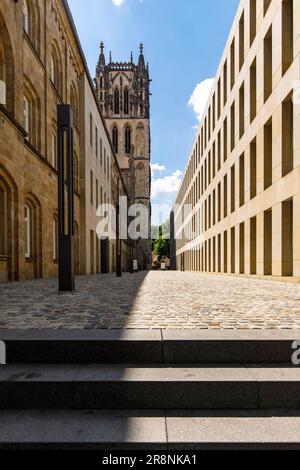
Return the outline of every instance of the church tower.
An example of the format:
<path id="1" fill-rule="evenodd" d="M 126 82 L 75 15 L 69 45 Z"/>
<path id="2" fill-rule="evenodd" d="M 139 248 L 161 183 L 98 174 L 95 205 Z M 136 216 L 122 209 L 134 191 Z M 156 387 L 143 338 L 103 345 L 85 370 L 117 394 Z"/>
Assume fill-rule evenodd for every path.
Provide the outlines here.
<path id="1" fill-rule="evenodd" d="M 138 63 L 134 63 L 132 52 L 130 62 L 113 62 L 111 52 L 107 64 L 104 52 L 104 45 L 101 41 L 99 59 L 96 69 L 95 87 L 98 100 L 104 117 L 111 136 L 112 141 L 127 188 L 131 204 L 143 204 L 148 208 L 149 240 L 139 240 L 135 243 L 133 257 L 138 260 L 139 269 L 147 269 L 151 264 L 151 207 L 150 200 L 151 182 L 150 159 L 151 148 L 150 133 L 150 89 L 149 66 L 145 64 L 145 60 L 143 52 L 143 44 L 140 44 L 140 51 Z"/>

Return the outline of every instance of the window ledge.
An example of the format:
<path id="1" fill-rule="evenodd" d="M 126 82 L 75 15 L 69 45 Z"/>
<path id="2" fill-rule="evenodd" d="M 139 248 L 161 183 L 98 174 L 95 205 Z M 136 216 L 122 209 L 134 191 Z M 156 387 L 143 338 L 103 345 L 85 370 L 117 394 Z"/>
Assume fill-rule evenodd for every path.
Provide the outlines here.
<path id="1" fill-rule="evenodd" d="M 2 111 L 5 116 L 12 122 L 23 135 L 26 138 L 28 134 L 27 133 L 24 128 L 14 117 L 7 109 L 4 105 L 0 103 L 0 111 Z"/>
<path id="2" fill-rule="evenodd" d="M 32 264 L 37 262 L 37 259 L 33 257 L 25 257 L 25 262 L 28 263 Z"/>
<path id="3" fill-rule="evenodd" d="M 44 157 L 38 149 L 26 139 L 24 139 L 24 143 L 33 153 L 35 155 L 42 161 L 56 174 L 57 174 L 57 170 L 53 167 L 52 163 Z"/>

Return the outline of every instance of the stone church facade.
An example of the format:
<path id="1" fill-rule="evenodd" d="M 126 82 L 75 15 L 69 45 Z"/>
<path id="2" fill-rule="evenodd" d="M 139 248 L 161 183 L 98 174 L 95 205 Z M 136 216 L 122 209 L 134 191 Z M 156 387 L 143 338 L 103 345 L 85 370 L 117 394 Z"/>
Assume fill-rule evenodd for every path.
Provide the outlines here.
<path id="1" fill-rule="evenodd" d="M 115 243 L 113 239 L 101 242 L 96 235 L 97 216 L 96 211 L 99 204 L 116 203 L 115 186 L 119 180 L 119 193 L 126 196 L 126 188 L 95 92 L 68 4 L 66 0 L 1 0 L 0 5 L 0 282 L 58 276 L 58 203 L 57 184 L 58 170 L 57 147 L 57 104 L 68 104 L 72 106 L 74 118 L 73 140 L 74 146 L 74 216 L 75 260 L 76 274 L 91 274 L 111 272 L 116 269 Z M 121 246 L 123 271 L 127 269 L 127 240 Z"/>
<path id="2" fill-rule="evenodd" d="M 150 87 L 149 68 L 145 61 L 142 43 L 140 47 L 138 63 L 134 63 L 132 52 L 130 62 L 113 62 L 111 52 L 107 64 L 104 52 L 104 44 L 101 42 L 99 59 L 96 69 L 96 76 L 95 80 L 96 94 L 111 137 L 115 153 L 124 178 L 131 204 L 144 204 L 148 211 L 148 239 L 134 241 L 132 256 L 138 260 L 139 269 L 145 269 L 149 267 L 151 258 L 151 242 L 150 238 L 151 220 L 150 190 L 151 184 L 150 157 L 151 150 L 150 131 Z M 141 227 L 137 226 L 138 232 Z"/>

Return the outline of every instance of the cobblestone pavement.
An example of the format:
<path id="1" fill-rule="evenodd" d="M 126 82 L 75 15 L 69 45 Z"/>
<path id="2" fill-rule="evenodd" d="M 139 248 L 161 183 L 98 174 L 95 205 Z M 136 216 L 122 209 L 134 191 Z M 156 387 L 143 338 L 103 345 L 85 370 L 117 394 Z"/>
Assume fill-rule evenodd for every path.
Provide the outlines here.
<path id="1" fill-rule="evenodd" d="M 196 273 L 166 272 L 150 272 L 134 274 L 125 273 L 121 279 L 111 275 L 86 276 L 77 278 L 77 290 L 73 293 L 58 293 L 56 279 L 44 280 L 5 284 L 0 284 L 0 329 L 7 328 L 151 328 L 184 329 L 188 328 L 213 329 L 295 329 L 300 328 L 300 285 L 247 278 Z"/>

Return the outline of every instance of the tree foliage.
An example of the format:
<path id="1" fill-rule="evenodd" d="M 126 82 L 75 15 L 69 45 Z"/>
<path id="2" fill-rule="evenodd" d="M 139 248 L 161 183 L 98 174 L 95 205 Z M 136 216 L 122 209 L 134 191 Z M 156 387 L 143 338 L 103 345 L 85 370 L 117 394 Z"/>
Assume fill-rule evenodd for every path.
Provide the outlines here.
<path id="1" fill-rule="evenodd" d="M 154 255 L 158 256 L 159 263 L 164 256 L 169 257 L 170 257 L 170 225 L 169 220 L 165 221 L 161 226 L 152 226 L 153 230 L 152 229 L 152 234 L 156 234 L 156 238 L 153 240 L 152 247 Z"/>

